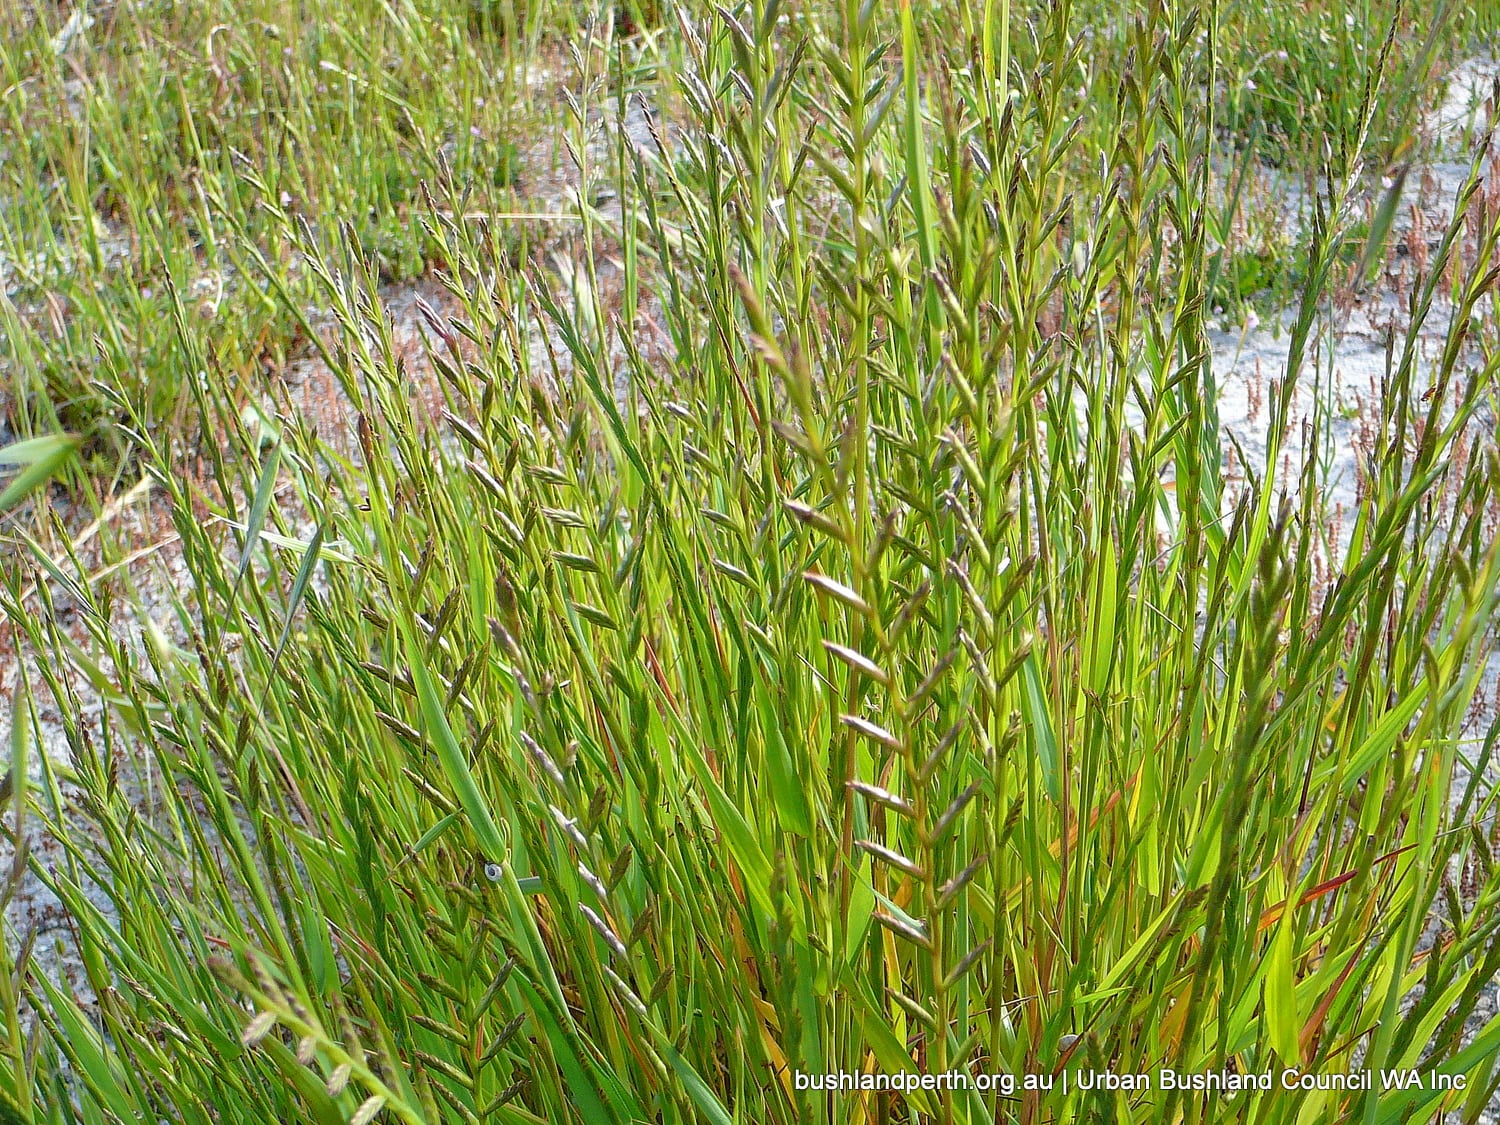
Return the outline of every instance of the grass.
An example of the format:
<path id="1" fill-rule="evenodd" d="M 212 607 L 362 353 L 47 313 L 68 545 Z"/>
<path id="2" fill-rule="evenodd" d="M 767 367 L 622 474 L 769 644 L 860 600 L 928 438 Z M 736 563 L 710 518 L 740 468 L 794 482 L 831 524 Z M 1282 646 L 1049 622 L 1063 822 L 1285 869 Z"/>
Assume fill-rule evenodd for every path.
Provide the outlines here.
<path id="1" fill-rule="evenodd" d="M 412 221 L 420 179 L 436 174 L 439 159 L 479 187 L 483 199 L 512 180 L 519 154 L 512 130 L 517 86 L 515 57 L 528 55 L 540 33 L 508 2 L 472 11 L 467 0 L 404 6 L 379 19 L 377 4 L 345 22 L 345 5 L 286 5 L 245 0 L 208 4 L 124 3 L 70 13 L 49 3 L 8 5 L 3 16 L 4 164 L 7 349 L 17 360 L 12 412 L 17 433 L 61 427 L 82 432 L 112 461 L 128 451 L 110 426 L 116 417 L 89 385 L 100 363 L 124 373 L 125 388 L 144 397 L 154 420 L 181 429 L 190 423 L 191 402 L 172 313 L 174 300 L 188 310 L 187 330 L 204 356 L 251 381 L 284 367 L 293 320 L 264 294 L 264 280 L 246 271 L 242 238 L 270 256 L 295 287 L 300 271 L 265 204 L 311 224 L 329 247 L 340 223 L 388 279 L 411 278 L 426 267 L 420 227 Z"/>
<path id="2" fill-rule="evenodd" d="M 572 20 L 562 11 L 401 6 L 308 9 L 304 23 L 241 3 L 228 30 L 194 9 L 111 8 L 89 100 L 90 141 L 58 123 L 46 177 L 11 175 L 7 261 L 51 238 L 46 275 L 18 283 L 67 295 L 63 332 L 49 335 L 10 304 L 16 432 L 95 434 L 107 445 L 69 479 L 104 528 L 98 561 L 42 491 L 8 523 L 0 605 L 36 680 L 13 700 L 7 838 L 57 841 L 63 858 L 30 870 L 62 903 L 82 980 L 45 972 L 32 933 L 7 933 L 0 975 L 0 1120 L 207 1122 L 1396 1121 L 1477 1116 L 1496 1091 L 1500 1021 L 1469 1023 L 1500 964 L 1493 726 L 1467 735 L 1500 593 L 1492 348 L 1496 228 L 1481 157 L 1390 350 L 1361 501 L 1326 582 L 1315 564 L 1327 486 L 1292 406 L 1323 322 L 1387 249 L 1364 207 L 1414 55 L 1372 21 L 1365 51 L 1338 55 L 1341 100 L 1305 170 L 1323 191 L 1289 288 L 1286 373 L 1270 391 L 1271 435 L 1241 494 L 1227 495 L 1208 323 L 1226 226 L 1223 135 L 1248 110 L 1216 96 L 1237 70 L 1227 6 L 1153 5 L 1126 21 L 1067 4 L 1015 11 L 1003 2 L 938 6 L 768 3 Z M 1463 1077 L 1462 1089 L 1242 1093 L 928 1090 L 901 1095 L 799 1089 L 795 1072 L 1132 1073 L 1166 1067 L 1246 1073 L 1396 1068 Z M 518 65 L 554 33 L 571 48 L 568 95 L 552 124 L 579 164 L 571 225 L 548 241 L 485 215 L 521 205 L 490 150 L 438 157 L 459 122 L 521 149 Z M 268 426 L 244 412 L 259 338 L 285 357 L 299 338 L 340 384 L 355 430 L 348 445 L 288 408 Z M 159 492 L 181 569 L 149 591 L 118 519 L 110 471 Z M 422 271 L 447 292 L 415 351 L 382 311 L 390 280 Z M 4 56 L 18 83 L 62 80 L 36 63 L 60 23 L 33 12 Z M 119 192 L 132 251 L 111 264 L 89 248 Z M 192 276 L 229 276 L 212 318 L 191 313 Z M 643 90 L 659 111 L 648 141 L 618 126 Z M 72 763 L 39 754 L 35 734 L 56 711 Z M 135 162 L 105 194 L 81 151 Z M 298 49 L 357 75 L 326 95 Z M 158 38 L 195 52 L 187 69 L 152 71 Z M 22 450 L 53 474 L 73 438 Z M 215 71 L 244 76 L 221 105 Z M 1268 36 L 1308 28 L 1273 12 Z"/>
<path id="3" fill-rule="evenodd" d="M 1317 152 L 1325 137 L 1339 137 L 1357 130 L 1371 92 L 1365 86 L 1389 35 L 1401 44 L 1383 78 L 1386 90 L 1373 99 L 1375 130 L 1371 155 L 1390 162 L 1415 144 L 1415 122 L 1407 112 L 1409 101 L 1428 104 L 1441 87 L 1429 80 L 1429 66 L 1435 61 L 1456 62 L 1455 51 L 1463 51 L 1475 37 L 1494 33 L 1493 16 L 1480 7 L 1447 4 L 1424 8 L 1383 0 L 1353 4 L 1315 2 L 1294 8 L 1241 5 L 1227 6 L 1222 16 L 1244 32 L 1225 48 L 1225 97 L 1223 125 L 1234 136 L 1262 135 L 1278 143 L 1263 150 L 1265 159 L 1274 159 L 1279 146 L 1290 150 L 1289 167 L 1305 166 L 1305 158 Z"/>

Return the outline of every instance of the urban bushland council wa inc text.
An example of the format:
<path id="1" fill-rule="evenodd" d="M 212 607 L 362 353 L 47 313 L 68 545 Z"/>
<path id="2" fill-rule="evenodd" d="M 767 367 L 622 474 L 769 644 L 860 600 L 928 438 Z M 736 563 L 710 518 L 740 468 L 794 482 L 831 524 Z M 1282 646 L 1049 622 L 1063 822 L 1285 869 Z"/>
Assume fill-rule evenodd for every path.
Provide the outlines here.
<path id="1" fill-rule="evenodd" d="M 1148 1072 L 1080 1071 L 1026 1074 L 951 1071 L 936 1073 L 837 1072 L 820 1074 L 793 1072 L 795 1089 L 835 1092 L 972 1090 L 1008 1095 L 1030 1091 L 1128 1091 L 1175 1090 L 1205 1092 L 1345 1090 L 1349 1091 L 1422 1089 L 1465 1090 L 1466 1075 L 1439 1072 L 1425 1073 L 1412 1069 L 1391 1069 L 1320 1073 L 1289 1068 L 1253 1073 L 1222 1071 L 1186 1072 L 1163 1068 Z"/>

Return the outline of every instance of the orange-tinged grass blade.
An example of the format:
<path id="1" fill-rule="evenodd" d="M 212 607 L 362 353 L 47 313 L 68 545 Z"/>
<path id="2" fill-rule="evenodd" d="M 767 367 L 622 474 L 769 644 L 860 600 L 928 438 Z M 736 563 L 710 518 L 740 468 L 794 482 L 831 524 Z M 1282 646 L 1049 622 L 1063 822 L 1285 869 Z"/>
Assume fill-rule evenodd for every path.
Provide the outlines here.
<path id="1" fill-rule="evenodd" d="M 1123 787 L 1113 792 L 1102 805 L 1095 808 L 1089 818 L 1089 830 L 1096 828 L 1100 819 L 1115 808 L 1129 791 L 1134 789 L 1141 776 L 1139 768 L 1125 783 Z M 1070 851 L 1076 846 L 1079 836 L 1079 827 L 1076 820 L 1070 824 L 1067 835 L 1067 845 Z M 1050 846 L 1050 851 L 1054 859 L 1060 855 L 1062 847 L 1062 838 L 1057 838 Z"/>
<path id="2" fill-rule="evenodd" d="M 1324 881 L 1311 888 L 1300 897 L 1297 903 L 1299 909 L 1311 902 L 1332 893 L 1355 878 L 1360 873 L 1359 869 L 1354 869 Z M 1285 900 L 1265 909 L 1257 925 L 1257 933 L 1263 932 L 1278 921 L 1285 910 L 1287 904 Z M 1405 852 L 1413 849 L 1417 845 L 1407 845 L 1380 856 L 1373 863 L 1371 867 L 1392 861 Z"/>
<path id="3" fill-rule="evenodd" d="M 1363 946 L 1354 951 L 1343 969 L 1310 1015 L 1299 1037 L 1299 1045 L 1303 1059 L 1315 1057 L 1315 1050 L 1327 1015 L 1363 951 Z"/>

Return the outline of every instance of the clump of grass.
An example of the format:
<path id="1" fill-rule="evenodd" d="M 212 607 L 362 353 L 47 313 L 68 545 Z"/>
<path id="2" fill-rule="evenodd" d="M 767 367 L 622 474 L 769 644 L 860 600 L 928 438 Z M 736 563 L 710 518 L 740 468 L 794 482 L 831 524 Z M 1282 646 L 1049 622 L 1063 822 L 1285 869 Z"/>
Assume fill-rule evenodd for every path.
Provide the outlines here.
<path id="1" fill-rule="evenodd" d="M 283 367 L 295 322 L 245 271 L 245 239 L 285 269 L 290 246 L 281 235 L 282 215 L 308 221 L 329 247 L 333 229 L 346 222 L 383 277 L 399 281 L 424 272 L 431 249 L 414 219 L 420 178 L 435 175 L 439 158 L 476 183 L 480 199 L 503 198 L 517 171 L 515 74 L 540 40 L 542 5 L 531 6 L 531 17 L 471 31 L 461 17 L 464 1 L 285 5 L 252 0 L 186 5 L 125 2 L 101 8 L 10 4 L 0 16 L 0 73 L 6 94 L 0 116 L 0 191 L 6 200 L 0 247 L 8 296 L 0 305 L 10 389 L 6 408 L 21 435 L 61 429 L 82 433 L 108 466 L 127 450 L 110 427 L 116 416 L 91 386 L 101 363 L 127 375 L 125 389 L 143 402 L 154 424 L 191 432 L 195 371 L 185 368 L 173 308 L 180 304 L 200 356 L 253 382 Z"/>
<path id="2" fill-rule="evenodd" d="M 1355 130 L 1367 105 L 1372 108 L 1367 156 L 1375 163 L 1388 163 L 1413 146 L 1422 109 L 1430 109 L 1442 86 L 1436 79 L 1473 51 L 1487 49 L 1500 29 L 1495 12 L 1485 5 L 1446 4 L 1425 7 L 1398 0 L 1379 0 L 1355 6 L 1314 1 L 1294 7 L 1236 2 L 1225 5 L 1220 18 L 1235 29 L 1234 42 L 1225 44 L 1221 97 L 1223 124 L 1232 138 L 1260 132 L 1274 141 L 1260 155 L 1284 166 L 1298 167 L 1328 139 Z M 1388 54 L 1386 80 L 1382 89 L 1368 90 L 1364 84 L 1382 53 Z"/>
<path id="3" fill-rule="evenodd" d="M 102 380 L 131 446 L 168 496 L 191 584 L 173 595 L 182 634 L 133 648 L 77 564 L 30 548 L 37 568 L 7 570 L 0 602 L 63 715 L 74 766 L 18 770 L 11 828 L 56 834 L 69 858 L 39 875 L 69 910 L 94 1002 L 49 979 L 8 944 L 1 978 L 36 1014 L 39 1048 L 28 1048 L 10 996 L 4 1059 L 22 1091 L 21 1120 L 604 1122 L 1116 1120 L 1392 1121 L 1479 1109 L 1493 1091 L 1500 1022 L 1464 1032 L 1500 956 L 1490 732 L 1478 747 L 1458 736 L 1484 665 L 1500 574 L 1494 535 L 1500 464 L 1474 425 L 1494 391 L 1495 360 L 1470 369 L 1464 334 L 1495 284 L 1494 214 L 1475 173 L 1392 355 L 1369 483 L 1330 590 L 1315 581 L 1311 546 L 1322 517 L 1315 458 L 1285 470 L 1303 353 L 1347 250 L 1379 63 L 1325 175 L 1266 454 L 1239 503 L 1227 503 L 1207 328 L 1215 121 L 1200 110 L 1219 75 L 1222 30 L 1209 6 L 1152 7 L 1121 30 L 1131 66 L 1090 72 L 1091 121 L 1076 116 L 1081 31 L 1065 3 L 1038 15 L 1014 56 L 1006 4 L 785 6 L 772 0 L 678 20 L 634 58 L 602 20 L 579 46 L 570 140 L 581 160 L 579 265 L 566 289 L 540 261 L 507 269 L 500 225 L 468 218 L 461 181 L 433 177 L 420 220 L 444 263 L 454 314 L 427 313 L 447 430 L 420 425 L 369 247 L 279 225 L 337 329 L 320 347 L 359 416 L 357 462 L 290 417 L 269 452 L 241 423 L 229 376 L 209 369 L 199 401 L 229 441 L 199 479 L 118 377 Z M 1008 1099 L 971 1090 L 838 1094 L 800 1088 L 793 1073 L 1346 1069 L 1359 1063 L 1463 1075 L 1466 1091 L 1101 1095 L 1058 1082 Z M 649 68 L 678 118 L 639 147 L 620 129 L 603 157 L 585 142 Z M 1416 347 L 1446 277 L 1454 280 L 1452 330 L 1435 366 Z M 87 722 L 73 684 L 81 675 L 101 694 L 105 721 Z M 617 194 L 618 220 L 588 206 L 595 176 Z M 261 256 L 268 283 L 303 315 L 275 257 Z M 141 810 L 129 796 L 147 762 L 158 802 Z M 57 623 L 70 606 L 88 637 L 74 642 Z"/>

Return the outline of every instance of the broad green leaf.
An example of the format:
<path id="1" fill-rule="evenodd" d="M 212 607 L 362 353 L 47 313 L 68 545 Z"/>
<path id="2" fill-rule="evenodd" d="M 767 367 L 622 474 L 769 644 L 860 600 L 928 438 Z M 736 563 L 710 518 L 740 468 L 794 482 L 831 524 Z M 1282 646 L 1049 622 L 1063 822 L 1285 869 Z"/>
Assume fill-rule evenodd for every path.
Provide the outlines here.
<path id="1" fill-rule="evenodd" d="M 277 667 L 291 632 L 292 621 L 301 602 L 319 558 L 324 532 L 323 525 L 319 524 L 304 552 L 289 595 L 286 613 L 281 632 L 272 659 L 272 668 Z"/>
<path id="2" fill-rule="evenodd" d="M 1265 958 L 1263 988 L 1263 1015 L 1268 1041 L 1282 1063 L 1288 1066 L 1298 1066 L 1301 1061 L 1298 1037 L 1301 1026 L 1297 1011 L 1293 957 L 1295 915 L 1289 911 L 1283 917 L 1274 934 Z"/>
<path id="3" fill-rule="evenodd" d="M 857 873 L 854 878 L 846 926 L 845 961 L 850 964 L 854 963 L 863 944 L 871 922 L 876 900 L 876 893 L 870 878 L 871 860 L 862 856 L 859 861 Z"/>
<path id="4" fill-rule="evenodd" d="M 702 1078 L 679 1052 L 669 1043 L 663 1043 L 662 1050 L 667 1060 L 689 1097 L 711 1125 L 735 1125 L 734 1119 Z"/>
<path id="5" fill-rule="evenodd" d="M 798 775 L 795 762 L 783 734 L 790 727 L 778 713 L 772 696 L 776 692 L 775 682 L 768 684 L 763 681 L 756 690 L 758 710 L 763 726 L 768 774 L 772 795 L 783 826 L 787 830 L 805 837 L 812 833 L 812 814 L 805 785 Z M 763 674 L 769 677 L 774 674 L 772 669 L 765 668 Z"/>
<path id="6" fill-rule="evenodd" d="M 1023 688 L 1022 699 L 1023 715 L 1032 734 L 1047 794 L 1056 804 L 1061 798 L 1058 771 L 1058 753 L 1056 737 L 1043 692 L 1035 651 L 1027 655 L 1022 665 Z"/>
<path id="7" fill-rule="evenodd" d="M 1380 204 L 1372 221 L 1356 274 L 1361 284 L 1367 284 L 1371 279 L 1376 267 L 1383 258 L 1395 215 L 1400 203 L 1411 165 L 1403 165 L 1396 173 Z"/>
<path id="8" fill-rule="evenodd" d="M 293 1052 L 272 1034 L 261 1041 L 258 1049 L 268 1056 L 284 1078 L 296 1091 L 311 1112 L 313 1120 L 320 1125 L 346 1125 L 345 1116 L 333 1098 L 326 1093 L 323 1082 L 312 1070 L 298 1062 Z"/>
<path id="9" fill-rule="evenodd" d="M 433 742 L 442 766 L 487 860 L 498 864 L 507 861 L 508 850 L 487 803 L 483 797 L 448 721 L 443 703 L 425 663 L 425 654 L 410 624 L 403 622 L 402 631 L 409 668 L 416 688 L 424 723 Z"/>
<path id="10" fill-rule="evenodd" d="M 260 535 L 265 523 L 276 486 L 281 456 L 281 447 L 279 443 L 272 445 L 266 457 L 246 521 L 244 538 L 234 584 L 236 593 L 249 567 Z"/>
<path id="11" fill-rule="evenodd" d="M 1097 564 L 1099 599 L 1093 613 L 1093 627 L 1091 639 L 1092 654 L 1089 671 L 1089 685 L 1092 692 L 1102 696 L 1107 685 L 1113 656 L 1117 612 L 1118 564 L 1112 537 L 1105 531 Z"/>
<path id="12" fill-rule="evenodd" d="M 1390 752 L 1430 692 L 1429 681 L 1424 677 L 1401 701 L 1396 707 L 1384 716 L 1346 763 L 1340 788 L 1346 793 L 1353 789 L 1382 755 Z"/>
<path id="13" fill-rule="evenodd" d="M 57 434 L 23 440 L 0 448 L 0 465 L 20 465 L 25 467 L 0 493 L 0 512 L 12 507 L 28 495 L 60 473 L 74 456 L 83 441 L 80 437 L 68 434 Z"/>
<path id="14" fill-rule="evenodd" d="M 60 452 L 65 453 L 76 449 L 81 442 L 79 436 L 67 434 L 54 434 L 20 440 L 0 447 L 0 465 L 32 465 L 48 461 L 56 457 Z"/>

